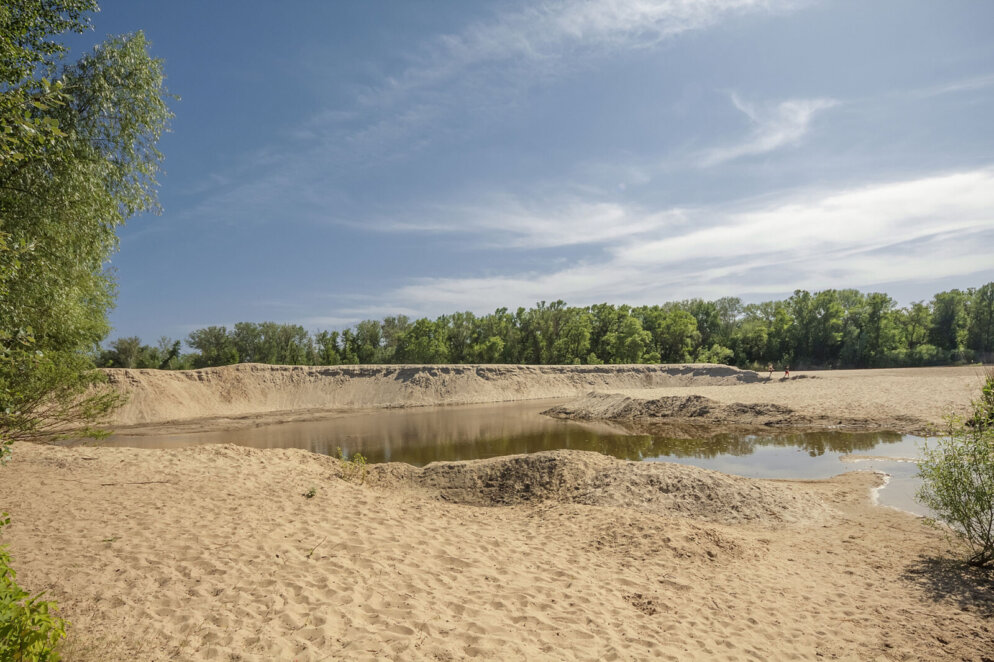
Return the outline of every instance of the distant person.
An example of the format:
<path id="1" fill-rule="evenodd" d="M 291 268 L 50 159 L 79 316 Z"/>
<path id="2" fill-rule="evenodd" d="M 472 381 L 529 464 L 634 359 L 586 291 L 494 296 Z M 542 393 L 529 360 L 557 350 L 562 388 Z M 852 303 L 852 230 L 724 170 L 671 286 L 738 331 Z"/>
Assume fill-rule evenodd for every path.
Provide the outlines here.
<path id="1" fill-rule="evenodd" d="M 768 376 L 768 380 L 772 379 L 772 375 L 774 371 L 774 367 L 771 361 L 767 366 Z"/>
<path id="2" fill-rule="evenodd" d="M 785 365 L 785 370 L 784 374 L 783 379 L 789 379 L 790 377 L 790 368 L 788 364 L 786 367 Z"/>

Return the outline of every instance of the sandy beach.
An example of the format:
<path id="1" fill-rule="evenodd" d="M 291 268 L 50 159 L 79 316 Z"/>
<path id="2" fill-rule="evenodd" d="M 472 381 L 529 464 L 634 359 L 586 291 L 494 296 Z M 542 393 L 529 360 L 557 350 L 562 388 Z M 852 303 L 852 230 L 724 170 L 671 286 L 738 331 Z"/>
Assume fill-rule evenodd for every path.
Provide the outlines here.
<path id="1" fill-rule="evenodd" d="M 667 463 L 630 463 L 576 450 L 415 467 L 396 464 L 371 466 L 365 483 L 345 480 L 338 460 L 300 450 L 254 449 L 228 445 L 168 450 L 86 447 L 66 448 L 17 444 L 12 462 L 0 471 L 0 506 L 14 521 L 4 533 L 24 587 L 56 599 L 72 626 L 64 657 L 68 660 L 450 660 L 467 659 L 552 660 L 710 659 L 994 660 L 994 581 L 959 564 L 944 535 L 911 515 L 871 504 L 871 490 L 884 481 L 877 473 L 852 472 L 824 481 L 750 480 Z M 786 382 L 717 375 L 725 382 L 663 385 L 612 390 L 637 399 L 696 394 L 724 403 L 775 403 L 814 417 L 841 413 L 879 423 L 901 416 L 938 423 L 944 411 L 965 409 L 979 382 L 977 367 L 819 373 Z M 242 416 L 275 415 L 247 407 Z"/>

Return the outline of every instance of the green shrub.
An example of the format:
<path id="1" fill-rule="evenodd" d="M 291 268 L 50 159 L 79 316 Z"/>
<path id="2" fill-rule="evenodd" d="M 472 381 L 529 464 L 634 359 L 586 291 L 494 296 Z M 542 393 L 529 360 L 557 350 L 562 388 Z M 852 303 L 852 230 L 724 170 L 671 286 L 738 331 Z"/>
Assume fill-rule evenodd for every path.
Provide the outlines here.
<path id="1" fill-rule="evenodd" d="M 347 458 L 340 447 L 338 449 L 338 457 L 341 469 L 341 476 L 343 480 L 350 482 L 358 482 L 358 484 L 363 484 L 367 475 L 367 462 L 365 457 L 357 452 L 351 459 Z"/>
<path id="2" fill-rule="evenodd" d="M 919 475 L 923 483 L 917 498 L 928 507 L 964 541 L 970 551 L 969 564 L 980 566 L 994 564 L 994 370 L 988 370 L 980 398 L 973 403 L 974 414 L 965 422 L 951 418 L 947 436 L 937 440 L 935 446 L 924 446 L 919 464 Z"/>
<path id="3" fill-rule="evenodd" d="M 56 649 L 60 641 L 66 634 L 67 622 L 51 613 L 56 607 L 55 602 L 41 600 L 42 594 L 32 596 L 16 584 L 16 574 L 11 565 L 11 558 L 6 548 L 0 545 L 0 660 L 15 662 L 58 662 L 61 658 Z M 5 512 L 0 518 L 0 530 L 10 521 Z"/>

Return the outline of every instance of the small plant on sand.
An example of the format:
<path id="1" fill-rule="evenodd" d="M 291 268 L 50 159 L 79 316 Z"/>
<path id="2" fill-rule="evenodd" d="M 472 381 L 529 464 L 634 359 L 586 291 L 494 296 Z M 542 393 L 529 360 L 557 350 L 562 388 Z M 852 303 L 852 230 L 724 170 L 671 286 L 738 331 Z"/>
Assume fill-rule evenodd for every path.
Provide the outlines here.
<path id="1" fill-rule="evenodd" d="M 337 451 L 341 472 L 341 478 L 346 481 L 351 482 L 356 482 L 360 485 L 364 483 L 367 475 L 367 463 L 366 459 L 362 454 L 356 453 L 350 458 L 346 457 L 340 446 Z"/>
<path id="2" fill-rule="evenodd" d="M 936 513 L 938 519 L 950 526 L 952 530 L 969 548 L 969 564 L 985 567 L 994 563 L 994 370 L 988 370 L 980 399 L 973 401 L 973 413 L 966 421 L 950 418 L 946 437 L 938 439 L 935 446 L 922 448 L 922 458 L 919 463 L 919 474 L 923 483 L 917 498 Z"/>
<path id="3" fill-rule="evenodd" d="M 0 546 L 0 660 L 18 662 L 58 662 L 61 658 L 56 649 L 59 643 L 66 635 L 67 623 L 50 612 L 57 607 L 54 602 L 41 600 L 42 594 L 32 596 L 15 583 L 16 574 L 11 565 L 11 558 L 5 547 Z M 0 517 L 0 530 L 11 521 L 5 512 Z"/>
<path id="4" fill-rule="evenodd" d="M 307 490 L 307 491 L 302 494 L 302 496 L 308 499 L 312 499 L 316 494 L 316 487 L 312 486 Z"/>

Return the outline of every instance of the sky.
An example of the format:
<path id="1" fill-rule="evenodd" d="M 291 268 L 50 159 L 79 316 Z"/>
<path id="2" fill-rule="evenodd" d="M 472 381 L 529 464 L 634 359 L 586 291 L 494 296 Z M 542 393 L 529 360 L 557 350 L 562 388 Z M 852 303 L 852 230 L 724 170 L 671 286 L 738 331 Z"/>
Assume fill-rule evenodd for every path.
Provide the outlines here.
<path id="1" fill-rule="evenodd" d="M 241 321 L 278 321 L 331 330 L 395 314 L 435 316 L 463 309 L 479 313 L 561 299 L 571 304 L 650 304 L 696 297 L 738 296 L 747 302 L 784 298 L 796 289 L 856 288 L 889 293 L 903 305 L 951 288 L 976 287 L 994 279 L 994 3 L 979 0 L 633 0 L 490 2 L 146 2 L 103 0 L 90 34 L 68 40 L 74 56 L 109 36 L 143 29 L 164 64 L 175 117 L 159 146 L 166 157 L 159 192 L 163 213 L 134 217 L 120 233 L 120 250 L 111 260 L 120 284 L 111 337 L 185 338 L 192 329 Z"/>

